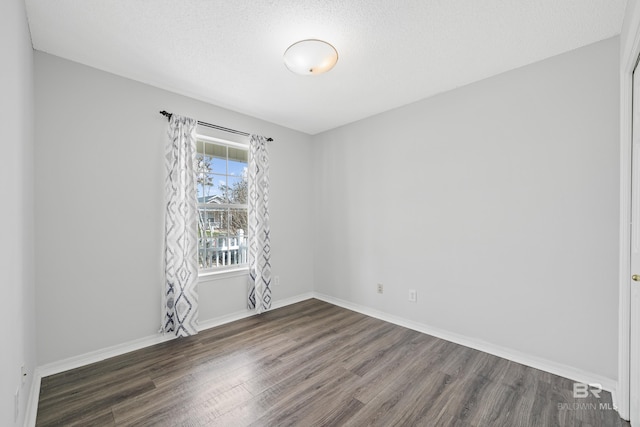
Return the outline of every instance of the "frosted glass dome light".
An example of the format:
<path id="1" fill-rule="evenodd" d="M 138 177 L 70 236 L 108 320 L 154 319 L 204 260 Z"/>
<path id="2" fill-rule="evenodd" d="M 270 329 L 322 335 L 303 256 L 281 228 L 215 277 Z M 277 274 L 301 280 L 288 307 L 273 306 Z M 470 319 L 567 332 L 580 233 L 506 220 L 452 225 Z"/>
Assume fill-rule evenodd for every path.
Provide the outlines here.
<path id="1" fill-rule="evenodd" d="M 338 59 L 338 54 L 335 48 L 330 44 L 321 40 L 313 39 L 306 39 L 293 44 L 284 52 L 284 61 L 287 68 L 294 73 L 302 75 L 312 75 L 324 73 L 332 69 L 335 65 Z"/>

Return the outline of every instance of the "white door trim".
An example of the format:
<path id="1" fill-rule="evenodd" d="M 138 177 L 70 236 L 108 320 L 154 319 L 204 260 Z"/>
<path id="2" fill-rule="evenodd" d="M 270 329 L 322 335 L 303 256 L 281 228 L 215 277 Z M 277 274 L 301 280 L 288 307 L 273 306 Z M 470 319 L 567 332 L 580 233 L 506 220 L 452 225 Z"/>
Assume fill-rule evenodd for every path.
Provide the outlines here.
<path id="1" fill-rule="evenodd" d="M 621 158 L 620 167 L 621 180 L 620 185 L 620 252 L 619 273 L 619 332 L 617 396 L 618 400 L 617 405 L 620 416 L 625 419 L 629 420 L 629 411 L 630 385 L 629 381 L 630 371 L 629 357 L 630 353 L 630 285 L 629 281 L 631 260 L 630 253 L 631 244 L 630 239 L 631 228 L 630 224 L 631 196 L 631 113 L 627 118 L 627 110 L 631 111 L 631 102 L 632 80 L 631 75 L 622 70 L 621 81 L 621 147 L 620 154 Z"/>
<path id="2" fill-rule="evenodd" d="M 633 73 L 637 60 L 640 55 L 640 6 L 638 2 L 631 0 L 628 4 L 620 42 L 626 42 L 621 46 L 620 67 L 620 237 L 619 290 L 619 337 L 618 360 L 617 403 L 618 411 L 621 417 L 628 420 L 630 415 L 630 303 L 630 278 L 631 260 L 630 256 L 631 210 L 632 114 L 632 89 Z"/>

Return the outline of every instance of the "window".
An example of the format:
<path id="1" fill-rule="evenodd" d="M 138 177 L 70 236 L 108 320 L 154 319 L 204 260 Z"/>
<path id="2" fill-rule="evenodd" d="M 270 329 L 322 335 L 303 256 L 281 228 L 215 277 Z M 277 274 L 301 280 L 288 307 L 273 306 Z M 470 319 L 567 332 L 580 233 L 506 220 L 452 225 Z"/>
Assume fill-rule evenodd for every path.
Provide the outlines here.
<path id="1" fill-rule="evenodd" d="M 248 156 L 248 148 L 240 144 L 198 135 L 196 161 L 198 211 L 199 263 L 201 271 L 216 271 L 246 266 L 247 260 L 247 237 L 248 211 L 247 202 L 248 182 L 247 178 Z"/>

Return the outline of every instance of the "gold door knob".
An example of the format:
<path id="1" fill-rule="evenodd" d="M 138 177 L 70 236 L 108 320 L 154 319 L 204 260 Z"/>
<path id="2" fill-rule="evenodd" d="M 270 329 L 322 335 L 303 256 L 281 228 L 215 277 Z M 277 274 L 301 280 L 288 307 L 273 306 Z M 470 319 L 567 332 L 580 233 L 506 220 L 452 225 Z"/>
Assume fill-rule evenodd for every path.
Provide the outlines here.
<path id="1" fill-rule="evenodd" d="M 640 281 L 640 275 L 635 274 L 632 276 L 632 280 L 636 281 Z"/>

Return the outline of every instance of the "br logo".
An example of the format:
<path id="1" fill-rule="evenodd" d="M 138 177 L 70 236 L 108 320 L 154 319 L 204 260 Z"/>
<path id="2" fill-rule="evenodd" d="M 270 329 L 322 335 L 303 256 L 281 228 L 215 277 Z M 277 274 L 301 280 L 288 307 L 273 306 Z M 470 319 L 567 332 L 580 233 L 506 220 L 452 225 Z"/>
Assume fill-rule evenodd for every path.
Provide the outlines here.
<path id="1" fill-rule="evenodd" d="M 602 392 L 602 388 L 601 384 L 595 383 L 590 384 L 580 383 L 574 383 L 573 388 L 573 398 L 588 398 L 590 393 L 596 398 L 600 399 L 600 393 Z"/>

